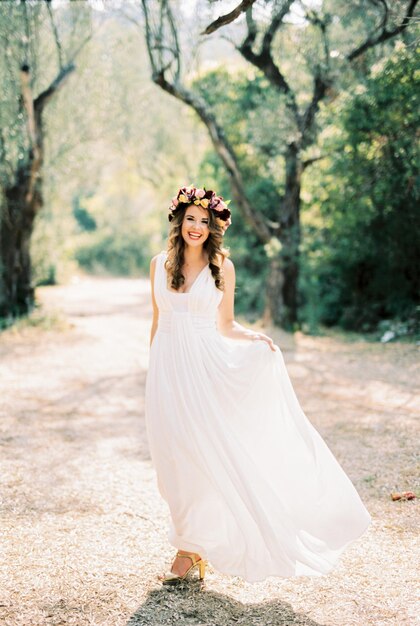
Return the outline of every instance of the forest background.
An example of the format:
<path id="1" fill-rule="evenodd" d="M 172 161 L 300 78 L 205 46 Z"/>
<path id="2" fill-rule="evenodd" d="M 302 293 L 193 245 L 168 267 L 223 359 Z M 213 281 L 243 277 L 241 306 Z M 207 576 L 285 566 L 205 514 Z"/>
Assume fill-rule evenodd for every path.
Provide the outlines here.
<path id="1" fill-rule="evenodd" d="M 151 256 L 165 247 L 168 205 L 179 186 L 190 183 L 211 188 L 232 201 L 233 222 L 225 237 L 237 270 L 236 312 L 253 321 L 264 315 L 287 329 L 317 334 L 336 327 L 385 341 L 417 335 L 420 251 L 418 147 L 419 113 L 418 13 L 416 0 L 294 0 L 260 0 L 242 3 L 249 9 L 207 35 L 202 32 L 217 17 L 234 9 L 240 2 L 202 0 L 2 2 L 0 6 L 0 236 L 0 313 L 3 327 L 33 308 L 36 286 L 68 281 L 78 272 L 138 276 L 147 275 Z"/>

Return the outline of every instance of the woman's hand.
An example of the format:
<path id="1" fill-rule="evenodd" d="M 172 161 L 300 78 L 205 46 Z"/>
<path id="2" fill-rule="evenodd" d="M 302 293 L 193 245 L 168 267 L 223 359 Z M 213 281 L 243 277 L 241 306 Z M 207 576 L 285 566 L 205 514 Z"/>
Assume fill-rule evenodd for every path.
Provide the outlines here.
<path id="1" fill-rule="evenodd" d="M 218 329 L 221 335 L 232 339 L 251 340 L 261 340 L 266 341 L 273 352 L 279 349 L 274 343 L 272 339 L 263 333 L 254 332 L 253 330 L 245 327 L 238 323 L 234 318 L 234 304 L 235 282 L 235 268 L 231 259 L 226 258 L 223 263 L 225 283 L 225 291 L 218 309 Z"/>
<path id="2" fill-rule="evenodd" d="M 269 346 L 272 351 L 276 351 L 277 347 L 276 345 L 271 338 L 263 333 L 254 333 L 254 335 L 250 338 L 254 341 L 255 340 L 262 340 L 267 342 Z"/>

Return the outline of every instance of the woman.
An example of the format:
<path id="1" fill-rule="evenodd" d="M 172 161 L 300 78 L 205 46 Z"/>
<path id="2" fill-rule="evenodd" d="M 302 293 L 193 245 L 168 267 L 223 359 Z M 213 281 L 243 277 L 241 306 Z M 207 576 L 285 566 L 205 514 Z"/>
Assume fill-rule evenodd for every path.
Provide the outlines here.
<path id="1" fill-rule="evenodd" d="M 158 489 L 169 506 L 171 521 L 167 539 L 178 550 L 170 571 L 160 578 L 164 584 L 178 583 L 193 571 L 199 571 L 199 579 L 203 579 L 207 560 L 220 572 L 239 576 L 250 582 L 262 581 L 269 576 L 323 575 L 333 568 L 345 547 L 365 531 L 372 520 L 353 485 L 323 440 L 302 411 L 289 378 L 280 348 L 267 335 L 245 328 L 234 320 L 235 267 L 222 243 L 224 231 L 230 220 L 230 212 L 225 202 L 212 191 L 189 186 L 181 188 L 173 200 L 168 217 L 171 223 L 167 249 L 153 258 L 150 265 L 153 310 L 150 361 L 146 384 L 146 426 L 152 460 L 157 473 Z"/>

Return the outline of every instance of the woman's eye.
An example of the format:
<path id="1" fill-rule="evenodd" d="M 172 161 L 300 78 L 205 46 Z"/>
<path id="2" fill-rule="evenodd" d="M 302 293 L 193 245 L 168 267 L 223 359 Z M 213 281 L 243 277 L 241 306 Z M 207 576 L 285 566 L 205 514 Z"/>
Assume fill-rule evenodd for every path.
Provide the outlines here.
<path id="1" fill-rule="evenodd" d="M 209 223 L 208 220 L 202 220 L 202 223 L 207 225 Z M 187 221 L 196 221 L 193 218 L 189 217 L 188 216 Z"/>

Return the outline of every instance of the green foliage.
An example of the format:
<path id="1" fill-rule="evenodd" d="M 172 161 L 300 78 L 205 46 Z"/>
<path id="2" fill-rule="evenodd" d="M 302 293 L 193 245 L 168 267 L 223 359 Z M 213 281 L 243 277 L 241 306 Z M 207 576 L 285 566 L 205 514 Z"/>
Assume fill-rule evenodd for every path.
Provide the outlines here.
<path id="1" fill-rule="evenodd" d="M 81 231 L 94 231 L 97 227 L 97 223 L 95 219 L 83 205 L 82 207 L 79 197 L 75 197 L 73 203 L 73 215 Z"/>
<path id="2" fill-rule="evenodd" d="M 63 331 L 68 330 L 69 324 L 64 315 L 56 311 L 45 311 L 41 305 L 35 305 L 28 314 L 17 318 L 0 318 L 0 331 L 4 331 L 10 327 L 9 332 L 14 335 L 24 332 L 26 334 L 32 329 L 38 329 L 44 331 Z"/>
<path id="3" fill-rule="evenodd" d="M 74 256 L 81 267 L 91 273 L 119 275 L 136 275 L 143 274 L 148 272 L 151 253 L 149 239 L 141 236 L 136 232 L 130 231 L 124 233 L 120 231 L 106 233 L 102 232 L 91 235 L 75 249 Z"/>
<path id="4" fill-rule="evenodd" d="M 287 142 L 292 138 L 294 131 L 294 124 L 277 92 L 259 71 L 238 69 L 233 74 L 225 68 L 220 67 L 198 76 L 192 87 L 201 94 L 211 108 L 223 129 L 239 160 L 244 179 L 260 179 L 270 186 L 270 194 L 275 188 L 277 195 L 282 191 L 284 172 L 282 153 Z M 276 201 L 267 216 L 273 220 L 280 209 Z"/>
<path id="5" fill-rule="evenodd" d="M 420 244 L 418 146 L 416 138 L 420 121 L 419 71 L 415 51 L 398 44 L 393 54 L 387 61 L 377 65 L 365 85 L 356 88 L 354 95 L 348 95 L 335 107 L 328 131 L 324 133 L 323 149 L 334 155 L 313 172 L 307 184 L 307 202 L 310 206 L 304 219 L 303 269 L 301 283 L 304 299 L 300 318 L 311 327 L 320 322 L 330 325 L 336 324 L 348 329 L 374 330 L 383 319 L 414 319 L 419 292 Z"/>

